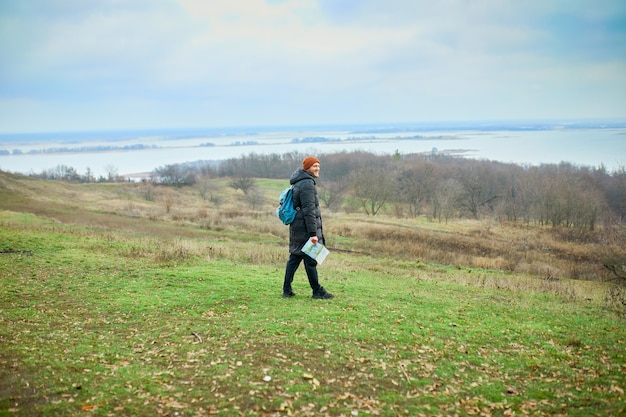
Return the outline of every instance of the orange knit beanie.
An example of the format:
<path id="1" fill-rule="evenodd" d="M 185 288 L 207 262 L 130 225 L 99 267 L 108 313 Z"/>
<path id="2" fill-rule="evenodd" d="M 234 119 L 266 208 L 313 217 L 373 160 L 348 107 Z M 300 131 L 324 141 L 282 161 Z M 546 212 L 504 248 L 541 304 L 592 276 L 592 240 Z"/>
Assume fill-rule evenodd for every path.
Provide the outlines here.
<path id="1" fill-rule="evenodd" d="M 308 170 L 312 165 L 316 163 L 320 163 L 319 159 L 313 156 L 308 156 L 303 160 L 302 165 L 302 166 L 304 170 Z"/>

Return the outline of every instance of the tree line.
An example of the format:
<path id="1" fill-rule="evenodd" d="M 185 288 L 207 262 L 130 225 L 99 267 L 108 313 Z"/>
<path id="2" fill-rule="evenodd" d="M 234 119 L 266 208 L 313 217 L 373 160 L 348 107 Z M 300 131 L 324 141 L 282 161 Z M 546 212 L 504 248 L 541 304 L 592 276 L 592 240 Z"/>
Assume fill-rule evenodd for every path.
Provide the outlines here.
<path id="1" fill-rule="evenodd" d="M 589 167 L 566 163 L 532 166 L 438 155 L 409 154 L 379 155 L 358 151 L 318 155 L 322 161 L 322 173 L 319 183 L 320 200 L 331 209 L 359 209 L 373 216 L 384 210 L 399 216 L 414 216 L 425 215 L 440 222 L 454 218 L 492 218 L 496 220 L 578 228 L 592 230 L 601 224 L 623 224 L 626 213 L 626 171 L 623 167 L 615 172 L 609 172 L 603 167 Z M 186 164 L 165 166 L 155 170 L 159 182 L 174 185 L 190 185 L 200 177 L 218 178 L 228 177 L 250 187 L 250 178 L 288 179 L 306 154 L 294 153 L 262 155 L 253 153 L 216 164 Z"/>
<path id="2" fill-rule="evenodd" d="M 626 214 L 626 172 L 624 168 L 609 173 L 606 168 L 582 166 L 564 162 L 558 164 L 522 165 L 433 154 L 381 155 L 359 151 L 317 155 L 322 162 L 322 173 L 318 183 L 320 200 L 329 209 L 360 210 L 369 215 L 375 216 L 383 211 L 401 217 L 424 215 L 431 219 L 444 222 L 454 218 L 491 218 L 495 220 L 538 224 L 592 230 L 598 226 L 623 224 Z M 301 153 L 291 152 L 282 154 L 250 154 L 222 161 L 203 161 L 162 166 L 155 169 L 151 181 L 168 186 L 190 186 L 199 182 L 219 178 L 229 178 L 231 186 L 242 189 L 246 193 L 254 187 L 254 178 L 270 178 L 287 180 L 306 155 Z M 65 166 L 62 173 L 71 173 L 75 178 L 53 178 L 58 179 L 86 180 Z M 121 180 L 111 172 L 106 180 Z M 56 177 L 49 172 L 44 178 Z"/>

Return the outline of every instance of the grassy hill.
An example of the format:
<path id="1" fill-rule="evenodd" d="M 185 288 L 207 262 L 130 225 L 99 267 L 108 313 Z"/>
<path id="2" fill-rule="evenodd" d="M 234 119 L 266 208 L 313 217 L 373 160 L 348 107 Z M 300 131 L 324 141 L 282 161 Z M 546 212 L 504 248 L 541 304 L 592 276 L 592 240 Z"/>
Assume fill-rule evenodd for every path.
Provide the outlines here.
<path id="1" fill-rule="evenodd" d="M 329 301 L 312 300 L 303 269 L 297 272 L 294 299 L 280 298 L 288 232 L 271 213 L 281 181 L 260 180 L 256 203 L 217 180 L 206 190 L 192 188 L 171 189 L 145 184 L 72 184 L 0 174 L 0 416 L 159 416 L 249 415 L 253 416 L 456 415 L 545 415 L 614 416 L 626 414 L 626 334 L 621 287 L 597 280 L 567 279 L 570 273 L 601 279 L 601 268 L 595 264 L 603 248 L 539 228 L 493 225 L 483 222 L 430 223 L 420 218 L 367 217 L 354 213 L 324 213 L 331 255 L 319 269 L 321 281 L 337 297 Z"/>

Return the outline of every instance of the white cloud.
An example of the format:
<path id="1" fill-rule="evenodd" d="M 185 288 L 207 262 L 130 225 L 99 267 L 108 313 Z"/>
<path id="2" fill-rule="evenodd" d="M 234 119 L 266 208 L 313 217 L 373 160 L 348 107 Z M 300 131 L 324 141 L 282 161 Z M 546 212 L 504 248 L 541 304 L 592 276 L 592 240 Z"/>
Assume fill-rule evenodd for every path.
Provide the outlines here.
<path id="1" fill-rule="evenodd" d="M 624 48 L 626 7 L 619 0 L 603 2 L 603 8 L 591 1 L 553 1 L 449 0 L 438 2 L 419 0 L 347 0 L 339 2 L 328 0 L 108 0 L 41 0 L 36 8 L 29 1 L 0 6 L 0 104 L 7 113 L 0 117 L 0 129 L 63 128 L 87 124 L 100 127 L 154 124 L 171 125 L 287 123 L 313 123 L 441 119 L 612 116 L 626 116 L 626 90 Z"/>

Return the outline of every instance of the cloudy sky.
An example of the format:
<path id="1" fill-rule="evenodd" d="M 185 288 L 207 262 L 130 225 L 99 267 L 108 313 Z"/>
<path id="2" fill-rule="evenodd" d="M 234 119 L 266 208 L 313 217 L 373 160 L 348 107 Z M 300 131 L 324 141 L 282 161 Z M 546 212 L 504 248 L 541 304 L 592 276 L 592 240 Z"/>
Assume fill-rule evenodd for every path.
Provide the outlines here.
<path id="1" fill-rule="evenodd" d="M 21 132 L 98 129 L 405 122 L 573 118 L 626 118 L 626 1 L 620 0 L 146 0 L 4 0 L 0 2 L 0 132 Z"/>

